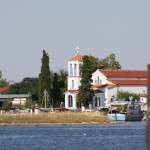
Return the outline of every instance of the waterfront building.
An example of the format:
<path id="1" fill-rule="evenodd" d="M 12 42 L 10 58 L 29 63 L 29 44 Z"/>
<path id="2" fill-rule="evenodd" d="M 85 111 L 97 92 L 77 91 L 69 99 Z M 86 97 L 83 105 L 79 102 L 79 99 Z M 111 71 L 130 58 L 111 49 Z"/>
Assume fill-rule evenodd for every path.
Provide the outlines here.
<path id="1" fill-rule="evenodd" d="M 98 69 L 92 74 L 92 78 L 93 82 L 92 83 L 92 87 L 95 92 L 95 94 L 93 98 L 93 102 L 89 107 L 89 108 L 97 110 L 105 106 L 109 108 L 112 99 L 116 96 L 118 90 L 119 91 L 126 91 L 134 93 L 141 94 L 144 92 L 142 91 L 147 91 L 147 71 L 141 70 L 106 70 Z M 77 96 L 79 87 L 81 84 L 80 82 L 81 78 L 81 74 L 80 70 L 83 63 L 83 56 L 79 54 L 79 49 L 77 46 L 77 54 L 72 58 L 68 61 L 68 90 L 64 93 L 65 95 L 65 108 L 72 110 L 75 110 L 81 107 L 81 105 L 79 101 L 78 103 Z"/>
<path id="2" fill-rule="evenodd" d="M 26 105 L 24 104 L 28 101 L 31 101 L 31 95 L 29 94 L 5 94 L 1 95 L 0 93 L 0 104 L 4 102 L 7 102 L 9 99 L 12 103 L 13 108 L 14 107 L 18 107 L 22 105 Z"/>

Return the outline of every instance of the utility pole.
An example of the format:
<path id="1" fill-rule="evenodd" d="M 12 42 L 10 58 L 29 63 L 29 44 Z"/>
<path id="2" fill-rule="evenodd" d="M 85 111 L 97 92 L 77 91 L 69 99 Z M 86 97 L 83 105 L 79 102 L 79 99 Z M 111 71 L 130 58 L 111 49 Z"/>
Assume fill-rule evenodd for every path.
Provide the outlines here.
<path id="1" fill-rule="evenodd" d="M 148 65 L 148 82 L 146 83 L 148 83 L 147 98 L 147 106 L 146 121 L 146 138 L 145 143 L 146 141 L 145 146 L 145 150 L 149 150 L 150 148 L 150 119 L 149 121 L 150 113 L 150 65 Z"/>
<path id="2" fill-rule="evenodd" d="M 45 108 L 48 108 L 48 105 L 50 105 L 50 102 L 48 93 L 45 89 L 44 92 L 44 94 L 41 106 L 42 107 L 44 101 L 45 103 Z"/>

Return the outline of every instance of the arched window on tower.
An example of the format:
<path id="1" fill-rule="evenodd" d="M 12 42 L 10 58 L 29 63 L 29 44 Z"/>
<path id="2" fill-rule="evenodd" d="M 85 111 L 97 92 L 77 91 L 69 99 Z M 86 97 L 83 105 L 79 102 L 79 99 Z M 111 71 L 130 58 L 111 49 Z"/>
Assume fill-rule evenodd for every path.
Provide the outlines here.
<path id="1" fill-rule="evenodd" d="M 76 76 L 76 69 L 77 65 L 75 63 L 74 65 L 74 76 Z"/>
<path id="2" fill-rule="evenodd" d="M 69 107 L 73 107 L 73 100 L 72 95 L 69 95 L 68 98 L 68 105 Z"/>
<path id="3" fill-rule="evenodd" d="M 72 80 L 72 90 L 74 90 L 74 80 Z"/>
<path id="4" fill-rule="evenodd" d="M 74 75 L 73 74 L 72 64 L 70 64 L 70 76 Z"/>

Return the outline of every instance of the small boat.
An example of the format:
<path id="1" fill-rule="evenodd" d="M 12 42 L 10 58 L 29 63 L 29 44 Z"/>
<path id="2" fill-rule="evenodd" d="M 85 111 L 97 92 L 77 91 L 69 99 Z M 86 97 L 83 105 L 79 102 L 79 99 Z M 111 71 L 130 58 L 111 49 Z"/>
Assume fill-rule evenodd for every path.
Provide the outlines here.
<path id="1" fill-rule="evenodd" d="M 115 121 L 125 121 L 125 116 L 126 118 L 125 114 L 122 114 L 114 113 L 112 114 L 107 114 L 108 118 Z"/>
<path id="2" fill-rule="evenodd" d="M 141 111 L 141 106 L 139 105 L 133 105 L 135 104 L 129 106 L 129 112 L 126 116 L 125 122 L 126 121 L 141 121 L 143 118 L 145 114 Z"/>
<path id="3" fill-rule="evenodd" d="M 137 104 L 133 104 L 133 105 L 128 106 L 128 108 L 127 112 L 121 113 L 113 113 L 107 114 L 108 118 L 115 121 L 141 121 L 143 118 L 145 114 L 141 111 L 141 106 Z"/>

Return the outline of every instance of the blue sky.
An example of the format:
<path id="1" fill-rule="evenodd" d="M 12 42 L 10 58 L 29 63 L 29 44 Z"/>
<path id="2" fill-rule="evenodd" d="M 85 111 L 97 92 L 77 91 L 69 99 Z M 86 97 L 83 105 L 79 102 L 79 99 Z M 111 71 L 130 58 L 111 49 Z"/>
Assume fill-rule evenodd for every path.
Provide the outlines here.
<path id="1" fill-rule="evenodd" d="M 115 53 L 117 59 L 122 66 L 122 69 L 135 70 L 143 70 L 147 69 L 147 64 L 150 63 L 150 14 L 150 0 L 73 0 L 0 0 L 0 69 L 3 74 L 3 78 L 10 80 L 20 81 L 25 77 L 37 77 L 40 71 L 42 54 L 44 48 L 49 55 L 50 59 L 50 66 L 51 70 L 56 71 L 63 69 L 67 70 L 67 61 L 76 54 L 75 48 L 79 46 L 81 55 L 86 55 L 90 54 L 96 57 L 103 58 L 107 57 L 111 52 Z"/>

